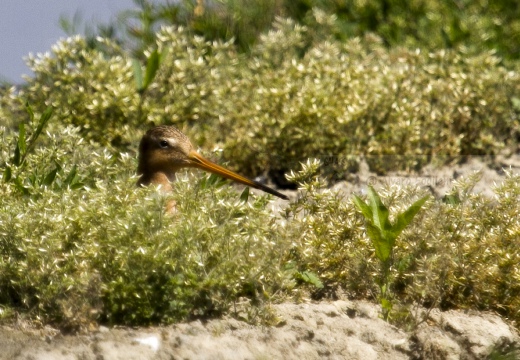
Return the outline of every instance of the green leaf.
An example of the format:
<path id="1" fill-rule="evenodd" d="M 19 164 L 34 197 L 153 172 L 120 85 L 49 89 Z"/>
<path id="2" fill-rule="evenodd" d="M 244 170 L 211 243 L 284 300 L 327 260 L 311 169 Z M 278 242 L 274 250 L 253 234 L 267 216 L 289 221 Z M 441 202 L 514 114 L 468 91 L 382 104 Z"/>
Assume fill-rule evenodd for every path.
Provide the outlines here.
<path id="1" fill-rule="evenodd" d="M 320 289 L 324 287 L 323 283 L 321 281 L 317 275 L 312 272 L 308 271 L 304 271 L 299 273 L 301 280 L 302 280 L 307 283 L 314 285 L 315 287 Z"/>
<path id="2" fill-rule="evenodd" d="M 35 142 L 43 130 L 46 124 L 47 124 L 51 117 L 53 112 L 53 108 L 51 107 L 47 107 L 42 114 L 38 123 L 37 129 L 36 129 L 34 133 L 31 137 L 31 142 Z"/>
<path id="3" fill-rule="evenodd" d="M 3 181 L 5 182 L 9 182 L 11 180 L 12 176 L 12 170 L 10 166 L 6 166 L 4 170 L 3 177 Z"/>
<path id="4" fill-rule="evenodd" d="M 249 187 L 246 187 L 243 191 L 240 196 L 240 200 L 244 202 L 244 203 L 247 202 L 249 197 L 250 191 Z"/>
<path id="5" fill-rule="evenodd" d="M 53 113 L 53 108 L 50 106 L 46 108 L 46 109 L 42 114 L 41 116 L 39 125 L 37 131 L 38 136 L 39 134 L 50 119 Z"/>
<path id="6" fill-rule="evenodd" d="M 57 165 L 54 169 L 49 172 L 44 178 L 42 182 L 42 185 L 46 186 L 50 186 L 54 181 L 59 170 L 59 166 Z"/>
<path id="7" fill-rule="evenodd" d="M 70 187 L 73 190 L 80 189 L 84 187 L 86 185 L 82 182 L 75 182 L 71 184 Z"/>
<path id="8" fill-rule="evenodd" d="M 386 206 L 382 202 L 379 196 L 372 186 L 368 186 L 368 191 L 369 203 L 372 210 L 373 218 L 373 224 L 381 230 L 381 231 L 388 230 L 392 227 L 389 222 L 389 212 Z"/>
<path id="9" fill-rule="evenodd" d="M 366 220 L 372 222 L 372 210 L 361 198 L 356 195 L 354 195 L 353 201 L 355 206 L 361 211 Z"/>
<path id="10" fill-rule="evenodd" d="M 388 260 L 391 254 L 393 243 L 383 236 L 381 230 L 368 221 L 366 227 L 367 233 L 372 242 L 375 249 L 376 256 L 380 261 L 384 262 Z"/>
<path id="11" fill-rule="evenodd" d="M 169 46 L 165 46 L 162 50 L 160 54 L 160 61 L 158 62 L 162 63 L 165 59 L 169 53 L 170 49 L 170 47 Z"/>
<path id="12" fill-rule="evenodd" d="M 217 176 L 217 182 L 215 183 L 215 187 L 218 188 L 222 187 L 223 186 L 229 182 L 224 178 L 219 176 Z"/>
<path id="13" fill-rule="evenodd" d="M 12 159 L 13 165 L 18 166 L 20 166 L 21 162 L 21 153 L 19 145 L 17 144 L 15 148 L 14 154 Z"/>
<path id="14" fill-rule="evenodd" d="M 392 302 L 389 300 L 385 298 L 382 298 L 381 301 L 381 305 L 384 311 L 389 312 L 392 310 L 393 306 Z"/>
<path id="15" fill-rule="evenodd" d="M 15 178 L 14 181 L 15 187 L 24 195 L 30 195 L 29 189 L 26 187 L 24 187 L 19 178 Z"/>
<path id="16" fill-rule="evenodd" d="M 77 167 L 75 164 L 73 167 L 66 178 L 65 177 L 64 183 L 65 185 L 70 186 L 76 179 Z"/>
<path id="17" fill-rule="evenodd" d="M 443 203 L 448 204 L 453 206 L 458 205 L 461 203 L 461 200 L 458 193 L 454 193 L 456 194 L 448 194 L 443 197 L 442 200 Z"/>
<path id="18" fill-rule="evenodd" d="M 29 175 L 26 180 L 32 185 L 35 186 L 37 183 L 37 178 L 35 173 L 33 173 Z"/>
<path id="19" fill-rule="evenodd" d="M 47 107 L 45 111 L 42 114 L 38 123 L 37 127 L 35 131 L 32 135 L 28 142 L 27 148 L 21 159 L 21 163 L 30 151 L 31 151 L 35 144 L 37 139 L 50 119 L 52 115 L 53 111 L 53 107 Z M 29 104 L 28 103 L 26 108 L 32 118 L 35 117 Z"/>
<path id="20" fill-rule="evenodd" d="M 143 91 L 147 89 L 153 80 L 156 74 L 159 67 L 160 61 L 160 56 L 157 49 L 153 49 L 155 50 L 152 52 L 147 60 L 146 71 L 144 79 L 143 87 Z"/>
<path id="21" fill-rule="evenodd" d="M 392 232 L 395 238 L 403 231 L 405 227 L 409 225 L 413 219 L 420 210 L 429 197 L 429 195 L 427 195 L 413 203 L 407 210 L 397 216 L 396 222 L 392 228 Z"/>
<path id="22" fill-rule="evenodd" d="M 220 179 L 220 177 L 219 176 L 215 174 L 211 174 L 207 179 L 206 186 L 208 187 L 215 186 Z"/>
<path id="23" fill-rule="evenodd" d="M 208 175 L 210 176 L 204 176 L 201 181 L 200 184 L 201 188 L 205 189 L 208 188 L 213 187 L 218 188 L 224 185 L 227 181 L 223 178 L 218 175 L 212 173 Z"/>
<path id="24" fill-rule="evenodd" d="M 369 202 L 369 206 L 362 200 L 358 196 L 354 195 L 353 201 L 356 206 L 362 213 L 367 221 L 366 226 L 367 233 L 374 246 L 377 258 L 381 261 L 386 261 L 390 256 L 395 239 L 389 230 L 391 228 L 388 220 L 389 213 L 387 208 L 382 203 L 379 197 L 373 188 L 370 186 L 368 190 Z"/>
<path id="25" fill-rule="evenodd" d="M 26 102 L 25 107 L 26 111 L 28 114 L 30 118 L 30 122 L 33 122 L 34 120 L 34 113 L 31 106 L 30 106 L 29 102 Z"/>
<path id="26" fill-rule="evenodd" d="M 18 139 L 17 146 L 18 147 L 20 156 L 23 156 L 25 153 L 27 149 L 26 148 L 26 136 L 25 127 L 24 123 L 20 123 L 19 128 L 19 135 Z"/>
<path id="27" fill-rule="evenodd" d="M 13 165 L 18 166 L 17 167 L 21 165 L 23 161 L 24 155 L 26 152 L 26 148 L 25 127 L 24 123 L 20 123 L 19 128 L 19 134 L 17 142 L 12 160 L 13 164 Z"/>
<path id="28" fill-rule="evenodd" d="M 132 59 L 132 64 L 133 68 L 134 78 L 136 86 L 138 92 L 142 92 L 144 88 L 143 87 L 143 81 L 142 68 L 140 62 L 136 59 Z"/>

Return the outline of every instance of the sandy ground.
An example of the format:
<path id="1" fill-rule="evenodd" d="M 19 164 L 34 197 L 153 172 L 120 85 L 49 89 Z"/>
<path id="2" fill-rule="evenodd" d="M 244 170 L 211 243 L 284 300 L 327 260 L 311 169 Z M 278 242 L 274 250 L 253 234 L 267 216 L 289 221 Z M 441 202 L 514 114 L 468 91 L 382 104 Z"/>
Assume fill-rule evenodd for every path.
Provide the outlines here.
<path id="1" fill-rule="evenodd" d="M 422 323 L 414 332 L 406 333 L 379 319 L 379 306 L 361 301 L 337 301 L 331 302 L 275 305 L 274 309 L 283 320 L 275 327 L 255 326 L 230 318 L 191 322 L 171 326 L 135 329 L 121 328 L 110 329 L 102 327 L 88 334 L 64 336 L 49 329 L 31 330 L 0 327 L 0 359 L 32 360 L 39 359 L 80 359 L 84 360 L 135 359 L 283 359 L 289 360 L 326 359 L 386 359 L 390 360 L 411 359 L 486 359 L 492 354 L 510 354 L 510 360 L 520 356 L 520 352 L 513 353 L 520 345 L 520 338 L 515 330 L 495 315 L 486 313 L 465 313 L 460 311 L 430 312 L 427 322 Z"/>
<path id="2" fill-rule="evenodd" d="M 346 359 L 485 359 L 498 354 L 509 354 L 507 359 L 520 359 L 520 338 L 516 330 L 496 315 L 485 313 L 444 312 L 432 311 L 428 319 L 413 332 L 405 333 L 378 318 L 379 310 L 377 305 L 364 302 L 337 301 L 330 302 L 295 304 L 290 303 L 276 305 L 275 310 L 282 320 L 277 327 L 252 326 L 230 318 L 179 324 L 173 326 L 135 329 L 101 327 L 86 334 L 66 336 L 51 328 L 37 329 L 20 325 L 0 327 L 0 359 L 93 359 L 97 360 L 122 359 Z M 415 175 L 392 173 L 382 176 L 371 173 L 365 164 L 349 181 L 337 184 L 334 188 L 347 193 L 364 191 L 367 184 L 404 183 L 427 187 L 436 197 L 442 197 L 451 186 L 451 181 L 478 171 L 482 171 L 482 178 L 473 191 L 492 196 L 493 183 L 500 183 L 505 175 L 504 168 L 516 174 L 520 174 L 520 154 L 511 156 L 498 156 L 493 158 L 471 157 L 464 162 L 438 168 L 427 167 Z"/>

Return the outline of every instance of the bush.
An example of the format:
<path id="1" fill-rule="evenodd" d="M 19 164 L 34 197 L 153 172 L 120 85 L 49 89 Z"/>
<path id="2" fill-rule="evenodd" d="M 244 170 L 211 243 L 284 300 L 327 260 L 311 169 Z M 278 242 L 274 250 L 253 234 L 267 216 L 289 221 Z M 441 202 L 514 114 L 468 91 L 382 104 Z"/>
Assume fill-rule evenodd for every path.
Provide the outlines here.
<path id="1" fill-rule="evenodd" d="M 0 295 L 0 305 L 29 314 L 33 319 L 56 324 L 62 328 L 74 330 L 95 321 L 116 324 L 140 324 L 165 323 L 200 316 L 214 316 L 228 311 L 243 298 L 258 306 L 272 298 L 277 290 L 286 286 L 290 278 L 281 269 L 280 263 L 287 244 L 278 231 L 279 225 L 266 208 L 267 202 L 264 197 L 253 198 L 244 203 L 231 188 L 199 177 L 182 175 L 171 198 L 177 202 L 178 214 L 171 218 L 163 214 L 167 197 L 158 195 L 155 189 L 135 189 L 135 160 L 126 155 L 114 156 L 107 152 L 95 152 L 72 130 L 48 140 L 54 145 L 40 148 L 31 156 L 19 177 L 28 179 L 42 168 L 52 167 L 53 162 L 60 163 L 65 175 L 73 165 L 69 160 L 74 159 L 80 174 L 90 186 L 79 189 L 49 187 L 27 181 L 28 195 L 21 195 L 13 182 L 1 182 L 0 191 L 3 200 L 0 211 Z M 238 306 L 242 316 L 247 316 L 248 308 Z M 60 184 L 60 172 L 55 183 Z M 247 320 L 256 321 L 252 314 Z"/>
<path id="2" fill-rule="evenodd" d="M 503 183 L 496 186 L 494 199 L 487 198 L 483 195 L 470 193 L 479 178 L 477 174 L 455 183 L 449 194 L 458 201 L 441 201 L 428 202 L 426 208 L 419 212 L 413 223 L 402 233 L 399 241 L 395 245 L 390 283 L 400 308 L 408 309 L 401 314 L 397 313 L 394 319 L 402 324 L 403 316 L 410 321 L 410 310 L 416 306 L 439 307 L 443 309 L 462 308 L 495 311 L 519 324 L 520 274 L 518 270 L 520 251 L 516 245 L 520 231 L 516 215 L 519 211 L 520 197 L 519 176 L 509 173 Z M 363 226 L 363 219 L 350 200 L 324 189 L 325 183 L 317 177 L 308 177 L 319 168 L 313 163 L 305 165 L 304 171 L 292 176 L 294 180 L 302 181 L 303 196 L 286 209 L 295 245 L 291 253 L 291 259 L 299 269 L 313 272 L 320 278 L 329 294 L 345 292 L 349 296 L 355 298 L 377 298 L 378 291 L 376 279 L 381 275 L 374 249 Z M 380 190 L 384 202 L 390 209 L 390 214 L 400 213 L 422 194 L 415 188 L 391 186 Z M 327 291 L 315 291 L 315 296 L 323 296 Z"/>
<path id="3" fill-rule="evenodd" d="M 95 43 L 95 35 L 112 36 L 129 48 L 135 48 L 138 55 L 154 42 L 155 33 L 161 25 L 183 25 L 193 34 L 200 35 L 210 40 L 233 41 L 240 51 L 249 52 L 263 33 L 271 28 L 273 20 L 278 16 L 289 18 L 301 25 L 308 26 L 313 34 L 318 36 L 309 38 L 310 42 L 323 40 L 322 34 L 344 40 L 374 34 L 382 39 L 387 47 L 404 46 L 429 50 L 444 48 L 465 48 L 474 54 L 493 50 L 506 59 L 518 59 L 520 32 L 519 22 L 520 8 L 516 2 L 511 0 L 449 2 L 425 0 L 403 1 L 397 0 L 373 1 L 273 0 L 259 2 L 250 0 L 184 1 L 159 3 L 150 1 L 136 0 L 135 9 L 120 13 L 119 24 L 100 25 L 97 30 L 87 27 L 85 32 L 89 35 L 90 43 Z M 334 23 L 324 28 L 323 23 L 314 19 L 317 11 L 334 18 Z M 70 34 L 79 25 L 62 20 L 62 25 Z"/>
<path id="4" fill-rule="evenodd" d="M 233 102 L 234 112 L 221 114 L 228 126 L 223 154 L 248 173 L 257 174 L 264 169 L 282 170 L 294 169 L 297 163 L 311 157 L 334 158 L 329 170 L 341 176 L 353 166 L 352 155 L 365 155 L 373 171 L 384 172 L 390 169 L 418 169 L 435 157 L 493 153 L 519 134 L 518 113 L 511 105 L 511 94 L 518 92 L 518 74 L 499 66 L 499 60 L 490 54 L 469 57 L 462 53 L 441 51 L 431 54 L 403 49 L 387 50 L 380 46 L 377 39 L 355 39 L 344 44 L 330 42 L 312 47 L 302 59 L 298 59 L 289 51 L 282 51 L 288 56 L 280 58 L 278 49 L 283 48 L 285 43 L 297 44 L 300 29 L 285 24 L 281 29 L 266 36 L 256 49 L 256 57 L 249 61 L 250 76 L 244 77 L 236 88 L 240 90 L 240 98 Z"/>
<path id="5" fill-rule="evenodd" d="M 343 290 L 351 297 L 376 298 L 378 266 L 360 215 L 349 200 L 325 188 L 325 180 L 341 179 L 356 166 L 362 153 L 373 170 L 417 169 L 433 160 L 465 155 L 496 154 L 502 147 L 519 143 L 519 75 L 490 52 L 470 55 L 461 49 L 428 51 L 405 48 L 386 48 L 382 39 L 371 34 L 339 43 L 334 37 L 280 18 L 271 31 L 263 35 L 248 55 L 241 54 L 232 42 L 208 41 L 181 27 L 163 27 L 147 54 L 157 50 L 165 56 L 151 86 L 139 90 L 135 80 L 132 59 L 115 42 L 100 38 L 95 45 L 78 36 L 59 42 L 50 53 L 28 60 L 35 75 L 23 89 L 3 89 L 0 104 L 1 133 L 0 234 L 0 306 L 4 317 L 19 313 L 73 330 L 93 322 L 135 325 L 164 323 L 231 312 L 250 321 L 270 315 L 256 306 L 286 296 L 302 297 L 309 290 L 317 297 Z M 394 253 L 392 291 L 405 307 L 418 304 L 491 309 L 518 321 L 518 224 L 519 176 L 510 175 L 496 190 L 495 200 L 469 194 L 473 179 L 455 185 L 450 202 L 433 201 L 403 233 Z M 265 197 L 243 197 L 214 179 L 181 173 L 171 195 L 158 195 L 155 189 L 135 189 L 135 157 L 125 151 L 135 152 L 139 135 L 151 124 L 174 123 L 187 132 L 197 145 L 219 148 L 234 169 L 252 176 L 268 171 L 282 174 L 299 167 L 298 162 L 317 156 L 330 162 L 309 164 L 290 179 L 301 184 L 301 196 L 282 211 L 284 218 L 271 214 Z M 28 100 L 40 115 L 50 106 L 55 109 L 45 137 L 40 139 L 22 167 L 13 163 L 13 151 L 23 129 L 18 124 L 29 117 L 23 108 Z M 403 212 L 421 193 L 418 189 L 393 187 L 378 190 L 391 214 Z M 312 18 L 326 29 L 337 20 L 315 10 Z M 165 202 L 175 199 L 179 213 L 172 218 L 163 215 Z M 36 131 L 34 122 L 24 127 L 28 136 Z"/>
<path id="6" fill-rule="evenodd" d="M 0 191 L 3 200 L 0 211 L 0 302 L 5 317 L 18 312 L 45 323 L 52 323 L 64 329 L 75 330 L 94 322 L 135 325 L 166 323 L 197 317 L 214 316 L 230 312 L 249 321 L 269 321 L 270 315 L 262 305 L 286 297 L 301 298 L 308 290 L 317 297 L 341 291 L 354 298 L 376 298 L 378 293 L 377 278 L 380 270 L 373 247 L 364 230 L 364 220 L 351 201 L 325 188 L 324 180 L 316 175 L 321 164 L 312 162 L 290 179 L 301 183 L 301 196 L 282 211 L 283 219 L 268 211 L 266 196 L 245 198 L 213 178 L 181 174 L 170 196 L 159 195 L 154 188 L 135 189 L 135 159 L 126 155 L 113 155 L 82 140 L 76 131 L 68 129 L 47 139 L 48 145 L 36 149 L 18 175 L 28 191 L 22 194 L 15 183 L 2 181 Z M 419 305 L 493 310 L 518 322 L 519 275 L 516 270 L 520 256 L 516 244 L 520 229 L 515 221 L 520 197 L 519 178 L 511 174 L 495 191 L 495 200 L 471 194 L 470 189 L 478 177 L 456 184 L 449 201 L 432 201 L 396 242 L 390 282 L 396 303 L 405 307 Z M 391 214 L 400 213 L 422 194 L 416 189 L 393 186 L 379 191 Z M 52 186 L 30 181 L 34 174 L 44 173 L 57 164 L 61 167 Z M 76 189 L 62 185 L 74 166 L 84 186 Z M 172 217 L 164 215 L 165 203 L 176 200 L 177 214 Z M 6 160 L 10 153 L 4 146 L 1 152 Z"/>
<path id="7" fill-rule="evenodd" d="M 92 139 L 102 144 L 127 145 L 130 126 L 134 127 L 140 124 L 140 100 L 134 82 L 131 62 L 117 45 L 109 41 L 100 40 L 100 48 L 90 48 L 84 38 L 77 36 L 60 41 L 52 47 L 52 52 L 28 57 L 28 63 L 35 76 L 28 80 L 28 84 L 17 96 L 33 104 L 40 104 L 54 107 L 56 120 L 61 123 L 81 127 L 83 136 L 88 140 Z"/>
<path id="8" fill-rule="evenodd" d="M 513 96 L 520 91 L 519 75 L 499 65 L 501 60 L 490 54 L 468 56 L 461 52 L 443 50 L 432 53 L 403 49 L 386 50 L 377 38 L 355 39 L 343 44 L 331 40 L 308 49 L 303 59 L 297 55 L 304 45 L 306 29 L 287 21 L 279 21 L 276 30 L 264 36 L 248 58 L 238 54 L 232 44 L 206 41 L 189 35 L 183 28 L 164 28 L 158 35 L 158 49 L 170 48 L 153 83 L 144 94 L 139 94 L 133 79 L 130 61 L 112 44 L 106 43 L 113 56 L 99 50 L 88 49 L 82 38 L 69 39 L 55 46 L 53 56 L 45 55 L 31 61 L 36 76 L 19 98 L 28 98 L 32 103 L 52 105 L 60 122 L 80 126 L 86 138 L 125 149 L 138 141 L 139 129 L 144 130 L 146 123 L 173 123 L 186 130 L 196 143 L 209 147 L 222 146 L 224 159 L 231 161 L 233 168 L 253 177 L 267 171 L 284 173 L 309 157 L 336 157 L 330 171 L 340 178 L 357 165 L 353 155 L 365 154 L 373 171 L 384 172 L 390 169 L 418 169 L 435 157 L 439 158 L 463 155 L 494 154 L 507 143 L 514 144 L 519 134 L 518 110 L 513 105 Z"/>

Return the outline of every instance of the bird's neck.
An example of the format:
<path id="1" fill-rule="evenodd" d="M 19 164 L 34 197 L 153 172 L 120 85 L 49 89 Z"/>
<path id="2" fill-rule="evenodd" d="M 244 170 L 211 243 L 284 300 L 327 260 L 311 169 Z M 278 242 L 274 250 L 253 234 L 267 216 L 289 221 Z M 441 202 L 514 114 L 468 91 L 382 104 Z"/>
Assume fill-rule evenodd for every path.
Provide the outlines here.
<path id="1" fill-rule="evenodd" d="M 138 181 L 138 186 L 147 186 L 152 184 L 157 186 L 161 185 L 161 190 L 165 192 L 169 192 L 173 190 L 171 183 L 175 178 L 175 173 L 171 174 L 165 174 L 167 173 L 156 171 L 158 172 L 146 173 L 142 173 Z"/>

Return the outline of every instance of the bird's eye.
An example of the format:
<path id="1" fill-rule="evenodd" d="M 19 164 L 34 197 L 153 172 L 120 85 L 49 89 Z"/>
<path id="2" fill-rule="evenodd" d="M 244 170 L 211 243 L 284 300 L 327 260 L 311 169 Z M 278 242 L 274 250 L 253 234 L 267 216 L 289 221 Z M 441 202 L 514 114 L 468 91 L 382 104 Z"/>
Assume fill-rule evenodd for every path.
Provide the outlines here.
<path id="1" fill-rule="evenodd" d="M 161 140 L 159 144 L 161 148 L 167 148 L 169 144 L 168 143 L 166 140 Z"/>

